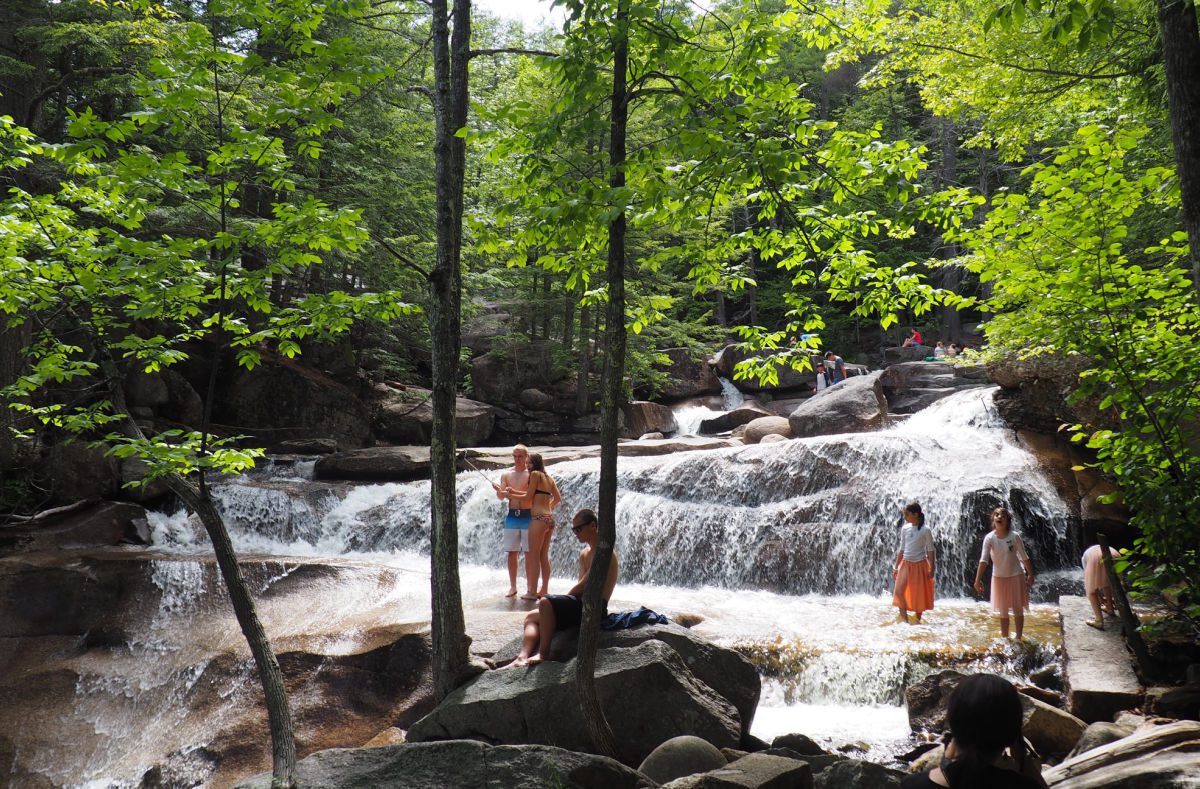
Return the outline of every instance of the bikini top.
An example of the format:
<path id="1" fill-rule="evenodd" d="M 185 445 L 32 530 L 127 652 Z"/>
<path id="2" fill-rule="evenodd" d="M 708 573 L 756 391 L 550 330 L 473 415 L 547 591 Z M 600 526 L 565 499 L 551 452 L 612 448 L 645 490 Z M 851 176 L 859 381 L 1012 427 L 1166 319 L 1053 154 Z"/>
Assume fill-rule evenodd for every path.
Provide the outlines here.
<path id="1" fill-rule="evenodd" d="M 537 488 L 533 494 L 534 496 L 541 495 L 552 496 L 552 491 L 544 490 Z M 544 472 L 531 472 L 536 473 L 545 476 Z"/>

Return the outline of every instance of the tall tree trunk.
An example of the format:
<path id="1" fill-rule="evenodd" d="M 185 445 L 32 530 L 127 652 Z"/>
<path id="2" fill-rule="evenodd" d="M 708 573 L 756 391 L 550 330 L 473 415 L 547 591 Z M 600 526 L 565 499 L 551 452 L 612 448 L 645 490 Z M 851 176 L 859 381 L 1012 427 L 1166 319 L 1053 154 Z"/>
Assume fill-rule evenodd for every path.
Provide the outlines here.
<path id="1" fill-rule="evenodd" d="M 615 539 L 618 420 L 623 391 L 626 341 L 624 292 L 626 215 L 623 208 L 609 224 L 606 275 L 608 297 L 601 407 L 601 457 L 598 499 L 598 540 L 584 592 L 576 671 L 576 683 L 582 716 L 596 753 L 617 758 L 615 738 L 601 706 L 596 691 L 594 674 L 600 621 L 600 597 L 611 561 Z M 629 29 L 628 0 L 619 0 L 611 31 L 613 52 L 613 84 L 611 98 L 609 176 L 611 200 L 622 200 L 626 181 L 624 173 L 629 99 L 627 84 Z"/>
<path id="2" fill-rule="evenodd" d="M 1188 235 L 1193 285 L 1200 292 L 1200 37 L 1195 4 L 1189 0 L 1158 0 L 1158 20 L 1164 55 L 1170 122 L 1180 184 L 1184 228 Z"/>
<path id="3" fill-rule="evenodd" d="M 258 615 L 223 519 L 207 492 L 176 473 L 164 478 L 167 487 L 192 511 L 199 517 L 210 539 L 218 566 L 230 597 L 236 617 L 256 664 L 264 694 L 272 743 L 272 788 L 279 789 L 294 786 L 296 755 L 293 720 L 281 669 Z M 129 415 L 123 389 L 123 377 L 114 361 L 104 361 L 101 366 L 107 379 L 114 412 Z M 145 436 L 134 419 L 127 415 L 121 422 L 121 429 L 130 438 L 144 440 Z"/>
<path id="4" fill-rule="evenodd" d="M 592 339 L 595 335 L 594 329 L 589 336 L 589 322 L 592 310 L 590 306 L 585 304 L 580 308 L 579 349 L 576 394 L 576 415 L 583 416 L 589 412 L 591 400 L 589 389 L 589 381 L 592 356 Z"/>
<path id="5" fill-rule="evenodd" d="M 24 360 L 21 352 L 32 340 L 31 325 L 27 322 L 15 327 L 6 327 L 0 324 L 0 389 L 15 383 L 24 371 Z M 23 420 L 18 420 L 17 413 L 5 404 L 0 404 L 0 472 L 21 465 L 23 461 L 13 432 Z"/>
<path id="6" fill-rule="evenodd" d="M 574 293 L 564 288 L 563 327 L 563 337 L 562 341 L 564 351 L 569 353 L 573 350 L 574 344 L 575 320 L 575 311 L 576 303 Z"/>
<path id="7" fill-rule="evenodd" d="M 958 183 L 957 169 L 958 137 L 955 122 L 949 119 L 935 118 L 941 138 L 942 156 L 941 180 L 943 188 L 949 189 Z M 953 343 L 962 343 L 962 325 L 961 316 L 956 306 L 946 304 L 941 308 L 944 338 Z M 961 294 L 962 282 L 962 270 L 956 266 L 941 269 L 941 287 L 956 294 Z M 947 244 L 943 249 L 943 258 L 951 259 L 961 254 L 958 244 Z"/>
<path id="8" fill-rule="evenodd" d="M 466 124 L 468 104 L 468 69 L 470 38 L 470 0 L 454 0 L 452 33 L 446 0 L 433 0 L 432 32 L 434 65 L 436 220 L 437 251 L 435 265 L 429 277 L 432 373 L 431 486 L 431 578 L 433 673 L 435 695 L 440 701 L 464 680 L 469 664 L 459 573 L 456 494 L 456 448 L 455 433 L 456 395 L 461 326 L 461 241 L 466 141 L 455 133 Z"/>

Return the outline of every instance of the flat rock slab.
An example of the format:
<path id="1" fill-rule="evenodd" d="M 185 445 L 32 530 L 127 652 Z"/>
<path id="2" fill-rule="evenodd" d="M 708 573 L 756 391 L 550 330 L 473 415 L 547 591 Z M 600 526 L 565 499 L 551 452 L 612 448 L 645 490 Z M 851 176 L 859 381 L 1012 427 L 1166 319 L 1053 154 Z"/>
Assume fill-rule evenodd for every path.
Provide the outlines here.
<path id="1" fill-rule="evenodd" d="M 1085 624 L 1093 615 L 1087 598 L 1076 596 L 1061 596 L 1059 602 L 1065 659 L 1064 678 L 1068 691 L 1068 710 L 1086 722 L 1111 721 L 1117 712 L 1134 708 L 1140 704 L 1142 689 L 1133 670 L 1132 659 L 1116 621 L 1106 617 L 1106 630 L 1100 631 Z"/>

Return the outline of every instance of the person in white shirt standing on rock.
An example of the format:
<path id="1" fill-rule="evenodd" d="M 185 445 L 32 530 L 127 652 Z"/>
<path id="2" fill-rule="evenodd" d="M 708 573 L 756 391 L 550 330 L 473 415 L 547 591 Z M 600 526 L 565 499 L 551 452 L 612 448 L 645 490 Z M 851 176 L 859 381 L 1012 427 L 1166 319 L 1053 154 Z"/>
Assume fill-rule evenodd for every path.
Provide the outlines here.
<path id="1" fill-rule="evenodd" d="M 1015 623 L 1015 636 L 1017 640 L 1022 640 L 1024 619 L 1023 612 L 1029 608 L 1028 591 L 1034 580 L 1033 568 L 1019 534 L 1012 531 L 1012 520 L 1010 511 L 1004 505 L 994 508 L 991 518 L 992 530 L 984 539 L 974 586 L 977 593 L 983 594 L 982 577 L 984 569 L 990 561 L 993 567 L 991 582 L 991 600 L 992 610 L 999 618 L 1002 637 L 1007 638 L 1009 634 L 1009 615 L 1011 610 Z"/>

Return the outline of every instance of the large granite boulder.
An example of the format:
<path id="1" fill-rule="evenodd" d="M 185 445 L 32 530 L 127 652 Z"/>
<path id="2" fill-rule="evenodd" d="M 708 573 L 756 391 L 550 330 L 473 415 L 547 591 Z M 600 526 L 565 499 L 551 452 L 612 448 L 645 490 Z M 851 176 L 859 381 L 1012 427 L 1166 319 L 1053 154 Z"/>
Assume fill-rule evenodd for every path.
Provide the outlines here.
<path id="1" fill-rule="evenodd" d="M 814 763 L 814 789 L 898 789 L 905 774 L 898 770 L 888 768 L 878 764 L 855 759 L 841 759 L 818 771 Z"/>
<path id="2" fill-rule="evenodd" d="M 1100 789 L 1104 787 L 1129 787 L 1133 789 L 1176 789 L 1200 785 L 1200 723 L 1193 721 L 1181 721 L 1164 725 L 1150 725 L 1140 728 L 1129 736 L 1087 751 L 1043 771 L 1043 778 L 1052 789 Z"/>
<path id="3" fill-rule="evenodd" d="M 877 372 L 868 375 L 851 377 L 818 393 L 795 409 L 788 418 L 793 432 L 798 437 L 872 431 L 883 428 L 887 423 L 888 409 L 880 378 L 881 373 Z"/>
<path id="4" fill-rule="evenodd" d="M 1078 387 L 1080 374 L 1094 365 L 1089 358 L 1076 354 L 1048 354 L 1024 359 L 1008 356 L 990 362 L 987 366 L 988 375 L 1003 390 L 993 399 L 1000 414 L 1014 429 L 1027 429 L 1049 434 L 1055 433 L 1062 423 L 1081 423 L 1110 428 L 1117 428 L 1110 412 L 1100 410 L 1096 400 L 1070 401 L 1071 396 Z"/>
<path id="5" fill-rule="evenodd" d="M 336 437 L 343 447 L 360 447 L 372 443 L 371 418 L 367 405 L 353 390 L 322 372 L 293 360 L 264 358 L 264 364 L 252 370 L 239 369 L 221 378 L 223 394 L 217 401 L 221 408 L 214 418 L 220 424 L 250 427 L 251 438 L 267 446 L 283 440 L 313 437 Z"/>
<path id="6" fill-rule="evenodd" d="M 1091 750 L 1095 749 L 1124 738 L 1132 734 L 1135 728 L 1131 726 L 1105 721 L 1100 721 L 1089 725 L 1067 757 L 1069 759 Z"/>
<path id="7" fill-rule="evenodd" d="M 731 431 L 756 419 L 774 415 L 757 403 L 750 402 L 715 417 L 701 421 L 699 429 L 699 433 L 709 435 Z"/>
<path id="8" fill-rule="evenodd" d="M 759 443 L 768 436 L 777 436 L 783 438 L 792 438 L 793 436 L 789 420 L 781 416 L 766 416 L 753 420 L 745 425 L 745 430 L 742 436 L 744 443 L 749 444 Z"/>
<path id="9" fill-rule="evenodd" d="M 666 406 L 648 401 L 632 401 L 623 405 L 621 409 L 624 415 L 625 435 L 629 437 L 637 437 L 649 433 L 656 433 L 665 434 L 674 432 L 679 429 L 672 411 Z"/>
<path id="10" fill-rule="evenodd" d="M 358 789 L 362 787 L 480 787 L 561 787 L 575 789 L 631 789 L 652 785 L 636 771 L 610 758 L 539 745 L 493 746 L 472 740 L 452 740 L 444 742 L 416 743 L 372 748 L 338 749 L 320 751 L 298 761 L 295 775 L 297 785 L 330 789 Z M 270 789 L 272 775 L 263 773 L 240 784 L 240 789 Z"/>
<path id="11" fill-rule="evenodd" d="M 52 487 L 50 491 L 53 503 L 71 503 L 83 499 L 112 499 L 120 497 L 120 464 L 116 458 L 106 454 L 104 449 L 92 447 L 87 441 L 73 440 L 48 446 L 42 455 L 42 465 L 51 472 Z"/>
<path id="12" fill-rule="evenodd" d="M 408 445 L 429 445 L 432 432 L 433 415 L 431 390 L 406 385 L 403 389 L 381 384 L 374 388 L 375 406 L 372 424 L 376 436 L 390 442 Z M 476 446 L 485 443 L 491 435 L 495 420 L 494 409 L 483 403 L 460 397 L 456 399 L 455 426 L 456 445 L 461 446 Z"/>
<path id="13" fill-rule="evenodd" d="M 879 377 L 890 414 L 912 414 L 957 391 L 968 388 L 975 388 L 987 385 L 986 370 L 980 366 L 951 364 L 946 362 L 913 361 L 897 363 L 887 367 Z"/>
<path id="14" fill-rule="evenodd" d="M 669 348 L 660 351 L 671 360 L 667 371 L 670 381 L 658 395 L 664 399 L 673 401 L 697 396 L 720 393 L 721 389 L 720 383 L 707 361 L 686 348 Z"/>
<path id="15" fill-rule="evenodd" d="M 812 369 L 799 371 L 785 365 L 777 368 L 778 383 L 772 386 L 762 384 L 755 378 L 736 380 L 736 386 L 740 391 L 753 393 L 766 391 L 787 390 L 812 390 L 815 385 L 815 375 Z M 756 354 L 742 350 L 736 345 L 731 344 L 724 348 L 707 361 L 716 374 L 727 380 L 734 380 L 736 366 L 747 359 L 754 357 Z M 813 362 L 820 357 L 813 356 Z"/>
<path id="16" fill-rule="evenodd" d="M 679 735 L 694 735 L 719 747 L 735 747 L 741 742 L 742 722 L 736 707 L 691 673 L 680 654 L 662 641 L 652 640 L 627 648 L 604 648 L 596 654 L 596 691 L 614 734 L 620 760 L 627 764 L 639 764 L 661 743 Z M 592 748 L 591 738 L 580 715 L 575 686 L 575 663 L 547 662 L 534 666 L 493 671 L 479 676 L 447 697 L 435 710 L 408 729 L 410 742 L 468 738 L 497 744 L 522 743 L 550 745 L 586 752 Z"/>
<path id="17" fill-rule="evenodd" d="M 887 367 L 897 364 L 920 361 L 934 354 L 933 349 L 927 346 L 921 345 L 917 346 L 896 346 L 883 349 L 883 365 Z"/>
<path id="18" fill-rule="evenodd" d="M 30 552 L 111 546 L 122 544 L 147 544 L 149 540 L 145 509 L 133 503 L 103 501 L 47 511 L 25 523 L 0 529 L 0 555 L 12 552 Z"/>
<path id="19" fill-rule="evenodd" d="M 1116 485 L 1094 466 L 1095 454 L 1080 444 L 1071 442 L 1067 436 L 1060 432 L 1044 433 L 1027 430 L 1017 430 L 1019 442 L 1038 459 L 1039 465 L 1073 515 L 1078 517 L 1087 533 L 1098 531 L 1111 535 L 1120 533 L 1127 525 L 1130 513 L 1127 507 L 1119 503 L 1102 501 L 1107 496 L 1117 492 Z"/>
<path id="20" fill-rule="evenodd" d="M 953 670 L 942 670 L 928 675 L 905 689 L 905 699 L 910 728 L 915 732 L 925 732 L 931 734 L 938 734 L 949 729 L 946 720 L 946 705 L 952 691 L 967 675 Z"/>
<path id="21" fill-rule="evenodd" d="M 675 623 L 661 625 L 649 625 L 623 630 L 603 631 L 599 634 L 598 649 L 630 648 L 648 641 L 660 640 L 680 655 L 690 671 L 702 682 L 732 704 L 739 711 L 744 733 L 748 733 L 756 710 L 761 690 L 761 680 L 753 664 L 737 651 L 720 646 Z M 550 652 L 556 659 L 569 660 L 577 654 L 578 629 L 556 633 Z M 494 662 L 500 666 L 512 659 L 520 649 L 521 640 L 518 636 L 495 653 Z"/>
<path id="22" fill-rule="evenodd" d="M 394 447 L 373 447 L 330 454 L 319 459 L 314 466 L 314 479 L 324 479 L 370 481 L 405 481 L 425 478 L 429 475 L 430 453 L 428 446 L 398 446 Z"/>

